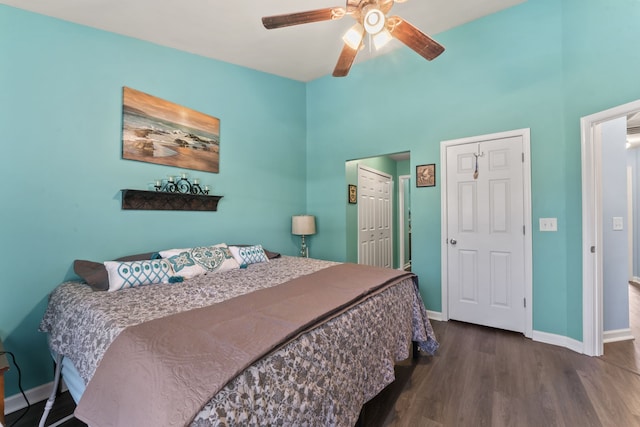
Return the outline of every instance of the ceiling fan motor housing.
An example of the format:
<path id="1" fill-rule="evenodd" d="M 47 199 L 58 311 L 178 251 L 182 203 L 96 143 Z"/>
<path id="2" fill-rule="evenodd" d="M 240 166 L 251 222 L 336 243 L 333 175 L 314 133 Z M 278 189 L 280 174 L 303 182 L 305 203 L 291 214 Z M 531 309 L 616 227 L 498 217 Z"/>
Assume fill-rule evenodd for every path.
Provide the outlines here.
<path id="1" fill-rule="evenodd" d="M 371 5 L 367 5 L 363 10 L 363 25 L 368 34 L 374 35 L 380 32 L 385 26 L 385 16 L 383 12 L 375 6 Z"/>

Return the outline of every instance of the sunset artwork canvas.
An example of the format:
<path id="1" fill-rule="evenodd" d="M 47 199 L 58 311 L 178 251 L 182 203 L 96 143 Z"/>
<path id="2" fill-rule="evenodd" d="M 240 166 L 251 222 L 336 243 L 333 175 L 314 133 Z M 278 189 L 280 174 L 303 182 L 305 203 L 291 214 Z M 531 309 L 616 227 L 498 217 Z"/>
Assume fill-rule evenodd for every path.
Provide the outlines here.
<path id="1" fill-rule="evenodd" d="M 123 87 L 123 147 L 122 158 L 195 170 L 218 173 L 219 168 L 220 121 L 219 119 L 130 88 Z"/>

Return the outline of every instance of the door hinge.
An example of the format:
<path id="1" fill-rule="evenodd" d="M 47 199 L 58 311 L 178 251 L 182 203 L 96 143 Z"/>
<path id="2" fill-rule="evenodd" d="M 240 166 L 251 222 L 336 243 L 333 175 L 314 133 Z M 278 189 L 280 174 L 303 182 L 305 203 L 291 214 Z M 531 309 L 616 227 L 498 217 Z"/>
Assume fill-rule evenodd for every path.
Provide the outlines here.
<path id="1" fill-rule="evenodd" d="M 523 235 L 526 235 L 526 226 L 523 225 Z"/>
<path id="2" fill-rule="evenodd" d="M 590 248 L 590 252 L 593 253 L 597 252 L 596 251 L 596 250 L 595 246 L 591 246 Z"/>
<path id="3" fill-rule="evenodd" d="M 526 308 L 527 307 L 526 303 L 526 299 L 525 297 L 523 301 L 524 303 L 524 307 Z"/>
<path id="4" fill-rule="evenodd" d="M 522 160 L 523 164 L 525 160 L 525 155 L 526 154 L 522 153 Z"/>

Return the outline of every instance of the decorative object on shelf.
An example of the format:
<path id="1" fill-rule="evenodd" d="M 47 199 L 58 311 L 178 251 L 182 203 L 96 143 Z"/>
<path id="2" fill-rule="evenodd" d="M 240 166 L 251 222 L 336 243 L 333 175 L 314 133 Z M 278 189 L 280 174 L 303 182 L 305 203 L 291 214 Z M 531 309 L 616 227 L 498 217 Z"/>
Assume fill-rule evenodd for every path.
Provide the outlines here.
<path id="1" fill-rule="evenodd" d="M 123 87 L 123 101 L 122 158 L 132 160 L 216 173 L 219 171 L 220 119 L 130 88 Z"/>
<path id="2" fill-rule="evenodd" d="M 204 188 L 201 188 L 199 179 L 195 178 L 193 182 L 190 182 L 186 173 L 182 173 L 180 179 L 176 180 L 174 176 L 169 176 L 165 183 L 161 180 L 156 180 L 154 186 L 157 192 L 180 193 L 184 194 L 205 195 L 209 194 L 210 189 L 208 185 L 205 185 Z"/>
<path id="3" fill-rule="evenodd" d="M 416 166 L 416 187 L 432 187 L 436 185 L 436 179 L 435 172 L 436 174 L 435 164 L 428 164 L 424 165 L 420 165 Z"/>
<path id="4" fill-rule="evenodd" d="M 348 188 L 348 203 L 352 204 L 356 204 L 357 202 L 357 186 L 349 183 Z"/>
<path id="5" fill-rule="evenodd" d="M 305 241 L 305 236 L 312 235 L 316 233 L 315 216 L 309 215 L 293 215 L 292 218 L 292 234 L 301 236 L 301 243 L 300 256 L 309 258 L 309 251 Z"/>
<path id="6" fill-rule="evenodd" d="M 129 210 L 170 210 L 193 211 L 217 211 L 217 205 L 222 196 L 218 196 L 205 194 L 196 194 L 176 192 L 154 191 L 150 191 L 127 189 L 122 190 L 122 209 Z"/>

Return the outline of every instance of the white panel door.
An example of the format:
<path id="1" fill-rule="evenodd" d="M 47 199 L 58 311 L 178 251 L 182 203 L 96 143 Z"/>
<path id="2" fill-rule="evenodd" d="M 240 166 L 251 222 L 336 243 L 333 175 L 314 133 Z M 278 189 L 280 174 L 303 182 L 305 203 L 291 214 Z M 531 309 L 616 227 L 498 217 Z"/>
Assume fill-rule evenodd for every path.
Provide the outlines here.
<path id="1" fill-rule="evenodd" d="M 524 191 L 523 144 L 522 137 L 517 136 L 464 144 L 448 146 L 446 150 L 447 172 L 447 231 L 448 299 L 449 318 L 519 332 L 525 332 L 525 286 Z"/>
<path id="2" fill-rule="evenodd" d="M 358 263 L 363 264 L 392 268 L 393 264 L 392 237 L 392 196 L 393 182 L 390 176 L 378 171 L 369 168 L 359 167 L 358 174 L 359 197 L 358 202 L 358 218 L 359 232 Z"/>

